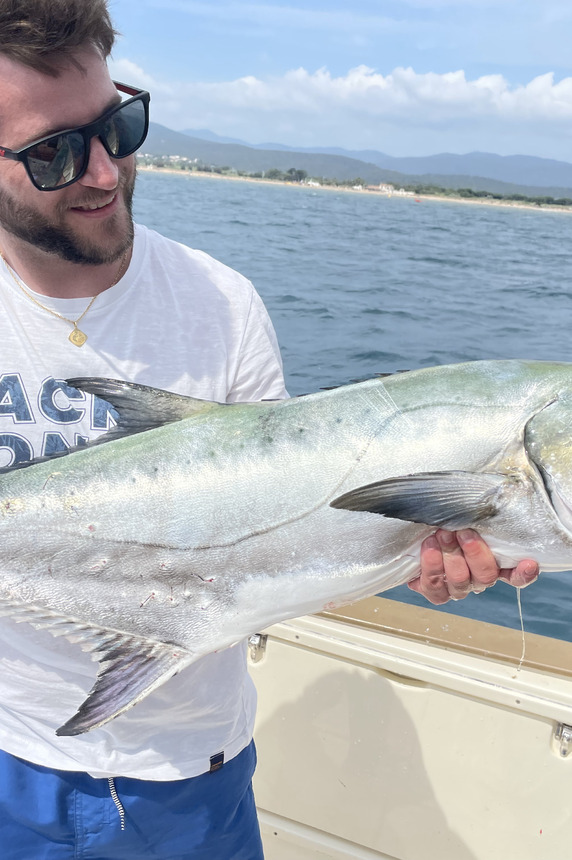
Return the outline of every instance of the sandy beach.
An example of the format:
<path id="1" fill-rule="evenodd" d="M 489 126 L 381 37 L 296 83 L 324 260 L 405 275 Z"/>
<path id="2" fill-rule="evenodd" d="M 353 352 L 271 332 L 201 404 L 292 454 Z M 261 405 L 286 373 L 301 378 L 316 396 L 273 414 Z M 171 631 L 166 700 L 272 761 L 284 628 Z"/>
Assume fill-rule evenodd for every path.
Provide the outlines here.
<path id="1" fill-rule="evenodd" d="M 272 185 L 280 185 L 319 192 L 340 192 L 352 194 L 364 194 L 385 199 L 408 200 L 413 203 L 428 202 L 458 203 L 470 205 L 525 209 L 537 212 L 551 212 L 572 213 L 572 207 L 547 204 L 538 205 L 524 201 L 502 200 L 483 198 L 468 198 L 451 195 L 428 195 L 424 194 L 406 195 L 395 194 L 391 195 L 372 188 L 354 188 L 347 186 L 317 185 L 260 178 L 198 171 L 182 170 L 174 168 L 138 165 L 138 171 L 174 175 L 197 179 L 214 179 L 224 181 L 242 182 Z"/>

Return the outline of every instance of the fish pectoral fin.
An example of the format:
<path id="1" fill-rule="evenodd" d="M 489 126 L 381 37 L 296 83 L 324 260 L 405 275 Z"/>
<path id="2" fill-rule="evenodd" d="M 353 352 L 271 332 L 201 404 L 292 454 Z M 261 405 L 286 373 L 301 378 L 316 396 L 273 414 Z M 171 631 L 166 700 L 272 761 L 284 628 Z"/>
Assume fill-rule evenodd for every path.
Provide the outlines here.
<path id="1" fill-rule="evenodd" d="M 188 651 L 175 645 L 126 633 L 122 631 L 95 625 L 39 606 L 0 596 L 0 615 L 7 616 L 17 622 L 27 622 L 37 629 L 45 630 L 55 637 L 62 637 L 78 646 L 100 664 L 95 684 L 75 715 L 56 731 L 59 736 L 77 735 L 102 726 L 140 701 L 181 669 L 193 662 L 194 656 Z"/>
<path id="2" fill-rule="evenodd" d="M 497 513 L 497 497 L 510 479 L 505 475 L 493 473 L 475 473 L 458 471 L 421 473 L 382 480 L 347 492 L 330 503 L 334 508 L 375 513 L 391 518 L 454 530 L 473 526 Z"/>
<path id="3" fill-rule="evenodd" d="M 185 419 L 214 408 L 222 408 L 225 404 L 193 398 L 144 385 L 106 378 L 88 377 L 67 379 L 66 384 L 81 391 L 93 394 L 111 404 L 118 412 L 117 424 L 91 444 L 96 444 L 125 436 L 132 435 Z"/>

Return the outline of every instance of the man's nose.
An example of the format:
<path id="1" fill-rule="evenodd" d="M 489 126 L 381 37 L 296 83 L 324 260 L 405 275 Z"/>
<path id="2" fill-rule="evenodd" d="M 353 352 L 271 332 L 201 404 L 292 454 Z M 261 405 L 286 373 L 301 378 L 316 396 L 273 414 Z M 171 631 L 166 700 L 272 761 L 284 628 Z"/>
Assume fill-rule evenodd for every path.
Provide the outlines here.
<path id="1" fill-rule="evenodd" d="M 90 140 L 90 150 L 88 166 L 86 171 L 83 176 L 79 181 L 84 185 L 111 191 L 117 187 L 119 175 L 119 166 L 118 161 L 110 157 L 99 138 L 96 136 Z"/>

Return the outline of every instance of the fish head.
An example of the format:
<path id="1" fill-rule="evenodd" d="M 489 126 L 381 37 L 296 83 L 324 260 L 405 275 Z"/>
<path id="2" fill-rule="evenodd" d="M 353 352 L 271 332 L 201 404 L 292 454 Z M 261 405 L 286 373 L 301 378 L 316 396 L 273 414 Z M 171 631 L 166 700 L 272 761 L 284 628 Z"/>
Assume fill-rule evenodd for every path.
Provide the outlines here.
<path id="1" fill-rule="evenodd" d="M 563 396 L 551 403 L 529 420 L 525 429 L 524 443 L 529 459 L 536 467 L 541 477 L 555 512 L 563 526 L 572 534 L 572 394 Z"/>

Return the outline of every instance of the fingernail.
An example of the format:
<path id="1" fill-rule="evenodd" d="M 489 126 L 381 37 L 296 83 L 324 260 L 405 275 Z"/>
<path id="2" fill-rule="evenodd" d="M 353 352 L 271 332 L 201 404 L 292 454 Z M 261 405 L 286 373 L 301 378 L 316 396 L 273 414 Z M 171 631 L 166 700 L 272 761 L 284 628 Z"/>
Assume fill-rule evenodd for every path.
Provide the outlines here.
<path id="1" fill-rule="evenodd" d="M 439 541 L 447 545 L 451 545 L 456 542 L 454 533 L 446 530 L 440 530 L 438 533 L 439 537 Z"/>
<path id="2" fill-rule="evenodd" d="M 432 535 L 426 538 L 424 542 L 425 548 L 439 549 L 439 543 L 435 536 Z"/>
<path id="3" fill-rule="evenodd" d="M 458 539 L 463 542 L 466 542 L 472 540 L 476 537 L 476 532 L 471 529 L 465 529 L 458 532 Z"/>
<path id="4" fill-rule="evenodd" d="M 537 563 L 531 562 L 524 566 L 523 571 L 525 575 L 531 575 L 538 576 L 538 572 L 539 574 Z"/>
<path id="5" fill-rule="evenodd" d="M 519 587 L 526 587 L 537 581 L 539 575 L 539 571 L 538 566 L 532 562 L 526 565 L 520 572 L 520 578 L 522 583 Z"/>

